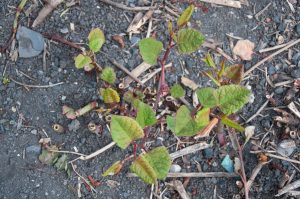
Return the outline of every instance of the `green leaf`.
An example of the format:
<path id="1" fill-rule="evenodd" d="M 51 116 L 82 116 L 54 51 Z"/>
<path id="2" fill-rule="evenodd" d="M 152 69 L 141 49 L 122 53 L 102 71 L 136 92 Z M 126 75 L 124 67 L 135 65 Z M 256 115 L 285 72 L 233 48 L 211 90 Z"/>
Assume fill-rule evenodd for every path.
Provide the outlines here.
<path id="1" fill-rule="evenodd" d="M 187 7 L 178 19 L 177 21 L 177 25 L 180 27 L 186 24 L 187 24 L 187 23 L 190 19 L 191 15 L 192 16 L 194 10 L 194 6 L 192 3 L 191 5 Z"/>
<path id="2" fill-rule="evenodd" d="M 172 86 L 170 92 L 171 92 L 171 96 L 175 98 L 179 98 L 184 96 L 185 94 L 185 92 L 181 85 L 177 84 L 176 84 Z"/>
<path id="3" fill-rule="evenodd" d="M 109 83 L 109 84 L 113 84 L 114 83 L 116 79 L 116 75 L 113 68 L 109 67 L 105 67 L 107 68 L 104 68 L 101 74 L 101 79 Z"/>
<path id="4" fill-rule="evenodd" d="M 204 59 L 201 59 L 209 66 L 213 68 L 216 68 L 216 66 L 213 60 L 213 59 L 209 53 L 207 54 L 206 55 Z"/>
<path id="5" fill-rule="evenodd" d="M 167 123 L 167 128 L 173 132 L 175 133 L 175 118 L 171 116 L 168 115 L 166 119 Z"/>
<path id="6" fill-rule="evenodd" d="M 101 175 L 104 177 L 110 175 L 110 176 L 115 175 L 119 173 L 123 166 L 122 162 L 120 161 L 115 162 L 111 167 L 110 167 Z"/>
<path id="7" fill-rule="evenodd" d="M 111 88 L 107 88 L 105 89 L 100 89 L 101 97 L 102 95 L 104 103 L 118 103 L 120 102 L 120 98 L 119 95 L 116 90 L 115 90 Z"/>
<path id="8" fill-rule="evenodd" d="M 164 180 L 166 177 L 169 171 L 171 164 L 171 158 L 166 148 L 162 146 L 163 147 L 158 147 L 152 150 L 145 154 L 140 155 L 132 164 L 130 168 L 133 172 L 137 174 L 142 180 L 149 184 L 153 184 L 155 183 L 157 179 Z"/>
<path id="9" fill-rule="evenodd" d="M 185 54 L 191 53 L 197 50 L 201 45 L 204 42 L 205 38 L 201 33 L 196 30 L 192 29 L 181 29 L 180 31 L 179 29 L 178 35 L 177 42 L 179 50 L 180 53 Z"/>
<path id="10" fill-rule="evenodd" d="M 208 108 L 204 108 L 197 112 L 197 113 L 195 117 L 195 121 L 197 126 L 197 129 L 202 129 L 208 125 L 210 121 L 209 119 L 210 109 Z"/>
<path id="11" fill-rule="evenodd" d="M 99 52 L 102 46 L 105 42 L 105 37 L 103 32 L 99 28 L 95 28 L 97 29 L 94 29 L 90 32 L 88 37 L 89 41 L 89 47 L 94 53 Z"/>
<path id="12" fill-rule="evenodd" d="M 249 98 L 251 92 L 249 90 L 242 86 L 238 85 L 224 85 L 226 86 L 221 86 L 217 91 L 217 96 L 219 100 L 219 106 L 221 110 L 225 115 L 229 115 L 239 110 L 240 109 L 248 102 Z"/>
<path id="13" fill-rule="evenodd" d="M 178 136 L 192 136 L 196 134 L 197 132 L 197 125 L 196 123 L 191 116 L 191 113 L 187 106 L 182 105 L 178 110 L 177 110 L 175 118 L 175 123 L 174 134 Z"/>
<path id="14" fill-rule="evenodd" d="M 157 59 L 162 50 L 163 46 L 162 42 L 156 40 L 152 38 L 145 38 L 147 39 L 142 39 L 139 43 L 139 45 L 140 53 L 144 61 L 149 64 L 154 65 L 157 63 Z"/>
<path id="15" fill-rule="evenodd" d="M 91 58 L 88 56 L 82 55 L 84 54 L 80 54 L 74 59 L 75 61 L 75 65 L 77 69 L 81 69 L 85 67 L 90 65 L 92 62 Z"/>
<path id="16" fill-rule="evenodd" d="M 199 100 L 202 106 L 209 108 L 210 108 L 214 107 L 218 105 L 218 102 L 217 93 L 215 89 L 208 87 L 206 88 L 202 88 L 197 90 L 196 92 Z"/>
<path id="17" fill-rule="evenodd" d="M 68 162 L 67 163 L 68 159 L 68 156 L 65 154 L 64 154 L 60 157 L 59 157 L 54 165 L 58 170 L 67 170 L 67 166 Z"/>
<path id="18" fill-rule="evenodd" d="M 235 129 L 241 132 L 244 132 L 245 130 L 246 129 L 234 121 L 225 116 L 224 115 L 221 119 L 221 121 L 224 125 L 228 125 L 227 126 Z"/>
<path id="19" fill-rule="evenodd" d="M 110 125 L 112 138 L 120 148 L 124 149 L 133 141 L 144 137 L 144 133 L 143 130 L 137 122 L 133 119 L 129 117 L 125 116 L 121 116 L 113 115 L 112 120 Z"/>
<path id="20" fill-rule="evenodd" d="M 156 123 L 157 121 L 155 115 L 155 113 L 150 106 L 144 103 L 139 100 L 134 100 L 134 104 L 133 102 L 134 107 L 138 110 L 136 120 L 142 128 L 147 127 L 145 126 L 150 126 Z"/>
<path id="21" fill-rule="evenodd" d="M 229 79 L 234 83 L 238 84 L 242 81 L 244 72 L 244 68 L 243 65 L 239 64 L 237 64 L 226 68 L 224 73 L 224 77 L 225 76 Z"/>

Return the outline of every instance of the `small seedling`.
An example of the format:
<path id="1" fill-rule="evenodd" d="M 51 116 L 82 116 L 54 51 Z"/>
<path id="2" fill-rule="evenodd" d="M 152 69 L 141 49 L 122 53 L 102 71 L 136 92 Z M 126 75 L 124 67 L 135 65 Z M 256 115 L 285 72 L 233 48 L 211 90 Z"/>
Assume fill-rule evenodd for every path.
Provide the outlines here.
<path id="1" fill-rule="evenodd" d="M 90 32 L 88 37 L 89 43 L 88 42 L 89 50 L 85 51 L 81 54 L 78 55 L 75 59 L 75 64 L 76 68 L 80 69 L 84 69 L 86 71 L 90 71 L 94 69 L 95 67 L 99 70 L 101 70 L 101 67 L 96 63 L 96 59 L 95 54 L 96 53 L 100 51 L 102 47 L 105 42 L 105 37 L 103 31 L 98 28 L 94 29 Z"/>

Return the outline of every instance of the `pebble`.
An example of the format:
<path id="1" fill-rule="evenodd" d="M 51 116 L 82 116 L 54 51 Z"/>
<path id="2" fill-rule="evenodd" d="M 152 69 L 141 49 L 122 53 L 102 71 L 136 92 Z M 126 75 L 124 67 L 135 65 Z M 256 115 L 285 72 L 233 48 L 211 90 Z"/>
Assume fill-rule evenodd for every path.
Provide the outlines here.
<path id="1" fill-rule="evenodd" d="M 284 156 L 288 156 L 292 155 L 292 154 L 297 147 L 296 148 L 296 144 L 294 140 L 285 140 L 280 143 L 279 144 L 277 150 L 278 153 Z"/>
<path id="2" fill-rule="evenodd" d="M 30 133 L 36 135 L 37 135 L 38 131 L 35 129 L 33 129 L 33 131 L 32 129 Z"/>
<path id="3" fill-rule="evenodd" d="M 139 37 L 133 36 L 132 36 L 130 40 L 132 46 L 133 45 L 134 45 L 138 43 L 141 39 Z"/>
<path id="4" fill-rule="evenodd" d="M 296 69 L 291 72 L 291 76 L 295 78 L 300 78 L 300 68 L 299 68 L 297 69 Z"/>
<path id="5" fill-rule="evenodd" d="M 233 162 L 230 157 L 229 155 L 226 155 L 222 161 L 222 162 L 221 164 L 224 169 L 228 172 L 233 172 L 234 170 Z"/>
<path id="6" fill-rule="evenodd" d="M 284 92 L 284 88 L 283 87 L 280 87 L 276 88 L 274 92 L 277 94 L 282 94 Z"/>
<path id="7" fill-rule="evenodd" d="M 292 63 L 296 65 L 300 59 L 300 53 L 298 52 L 294 54 L 292 58 Z"/>
<path id="8" fill-rule="evenodd" d="M 60 29 L 60 32 L 64 34 L 67 34 L 69 31 L 67 27 Z"/>
<path id="9" fill-rule="evenodd" d="M 70 131 L 76 132 L 80 127 L 80 122 L 76 119 L 74 120 L 69 124 L 68 125 L 69 132 Z"/>
<path id="10" fill-rule="evenodd" d="M 204 151 L 204 157 L 208 159 L 212 158 L 214 154 L 214 152 L 212 148 L 206 148 L 208 149 L 204 149 L 203 153 Z"/>
<path id="11" fill-rule="evenodd" d="M 276 73 L 276 69 L 273 65 L 269 65 L 271 66 L 268 66 L 268 74 L 271 75 L 275 74 Z"/>
<path id="12" fill-rule="evenodd" d="M 295 28 L 295 29 L 298 35 L 299 34 L 300 36 L 300 24 L 297 24 Z"/>
<path id="13" fill-rule="evenodd" d="M 173 173 L 179 173 L 181 170 L 181 166 L 177 164 L 172 164 L 170 168 L 170 172 Z"/>
<path id="14" fill-rule="evenodd" d="M 38 55 L 43 51 L 44 47 L 44 40 L 43 36 L 39 33 L 27 28 L 23 26 L 20 26 L 18 29 L 16 37 L 19 43 L 19 57 L 26 58 L 34 57 Z"/>

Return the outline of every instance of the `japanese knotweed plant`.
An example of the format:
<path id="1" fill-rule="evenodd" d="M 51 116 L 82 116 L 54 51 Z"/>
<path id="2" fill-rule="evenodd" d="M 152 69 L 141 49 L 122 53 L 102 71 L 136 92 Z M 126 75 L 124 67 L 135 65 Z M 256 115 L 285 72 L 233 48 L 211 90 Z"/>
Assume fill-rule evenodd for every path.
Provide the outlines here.
<path id="1" fill-rule="evenodd" d="M 101 67 L 96 63 L 96 59 L 95 54 L 96 53 L 100 51 L 102 47 L 105 42 L 105 38 L 104 34 L 102 30 L 98 28 L 96 28 L 91 31 L 88 36 L 89 44 L 88 42 L 89 50 L 85 50 L 75 58 L 75 64 L 76 68 L 80 69 L 84 69 L 86 71 L 90 71 L 96 68 L 101 70 Z"/>
<path id="2" fill-rule="evenodd" d="M 161 95 L 165 95 L 169 92 L 169 88 L 165 80 L 165 65 L 168 58 L 173 47 L 177 47 L 178 52 L 181 54 L 189 54 L 198 50 L 206 38 L 202 34 L 195 29 L 189 28 L 186 27 L 193 13 L 194 9 L 194 5 L 190 5 L 181 15 L 177 20 L 177 24 L 173 27 L 174 24 L 170 21 L 168 23 L 168 30 L 169 36 L 167 44 L 164 53 L 161 57 L 161 55 L 163 48 L 163 42 L 159 41 L 154 38 L 148 38 L 142 39 L 139 43 L 139 47 L 140 53 L 144 61 L 149 64 L 154 65 L 158 63 L 161 67 L 161 73 L 159 82 L 158 89 L 156 104 L 156 106 L 158 102 Z"/>
<path id="3" fill-rule="evenodd" d="M 155 148 L 150 151 L 143 153 L 136 157 L 136 149 L 139 145 L 137 143 L 138 140 L 141 140 L 143 149 L 144 138 L 147 138 L 151 126 L 156 124 L 157 120 L 155 116 L 155 113 L 150 106 L 138 99 L 134 99 L 132 102 L 132 105 L 136 111 L 136 117 L 123 116 L 119 115 L 113 115 L 111 119 L 110 128 L 113 141 L 122 149 L 126 149 L 129 145 L 133 144 L 134 148 L 134 155 L 129 156 L 123 160 L 117 161 L 109 168 L 103 173 L 103 176 L 114 175 L 120 172 L 125 162 L 134 158 L 134 160 L 129 168 L 144 181 L 150 184 L 156 183 L 157 179 L 164 180 L 168 174 L 171 163 L 171 159 L 167 149 L 163 146 Z"/>
<path id="4" fill-rule="evenodd" d="M 213 70 L 204 73 L 216 84 L 217 88 L 207 87 L 198 89 L 196 92 L 201 106 L 192 112 L 187 106 L 183 105 L 177 111 L 175 117 L 169 116 L 167 118 L 167 124 L 169 129 L 177 136 L 192 136 L 199 133 L 211 123 L 211 116 L 218 119 L 224 124 L 239 131 L 244 131 L 243 127 L 234 121 L 228 118 L 228 116 L 238 111 L 248 102 L 250 95 L 250 91 L 246 88 L 240 85 L 243 75 L 243 65 L 234 65 L 225 67 L 225 61 L 221 62 L 219 67 L 214 63 L 212 58 L 208 53 L 204 60 Z M 173 97 L 181 97 L 185 94 L 183 88 L 179 85 L 174 85 L 171 89 L 171 93 Z"/>

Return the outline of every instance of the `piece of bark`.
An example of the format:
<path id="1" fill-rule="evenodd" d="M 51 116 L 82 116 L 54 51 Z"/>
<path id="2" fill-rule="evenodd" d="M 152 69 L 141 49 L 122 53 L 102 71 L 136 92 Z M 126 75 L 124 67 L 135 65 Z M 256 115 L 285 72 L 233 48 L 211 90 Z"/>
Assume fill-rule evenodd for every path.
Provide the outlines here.
<path id="1" fill-rule="evenodd" d="M 144 72 L 149 69 L 152 65 L 145 63 L 147 62 L 142 62 L 142 63 L 132 70 L 131 73 L 133 76 L 138 77 Z M 131 77 L 125 77 L 124 80 L 124 88 L 128 88 L 133 81 Z"/>

